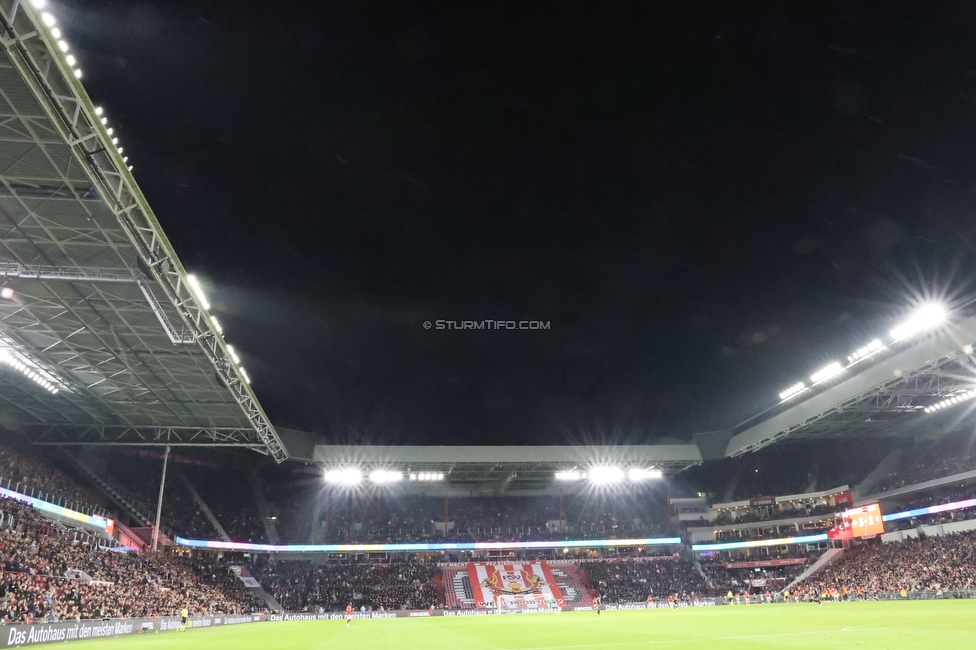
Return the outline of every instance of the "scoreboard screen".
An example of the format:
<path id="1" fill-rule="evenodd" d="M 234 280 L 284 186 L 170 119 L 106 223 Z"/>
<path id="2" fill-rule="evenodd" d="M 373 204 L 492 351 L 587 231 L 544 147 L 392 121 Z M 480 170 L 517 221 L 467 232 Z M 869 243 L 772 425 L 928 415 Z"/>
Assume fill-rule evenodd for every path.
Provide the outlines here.
<path id="1" fill-rule="evenodd" d="M 880 506 L 877 502 L 865 506 L 849 509 L 844 513 L 844 522 L 847 526 L 849 521 L 850 529 L 854 538 L 877 535 L 885 533 Z"/>

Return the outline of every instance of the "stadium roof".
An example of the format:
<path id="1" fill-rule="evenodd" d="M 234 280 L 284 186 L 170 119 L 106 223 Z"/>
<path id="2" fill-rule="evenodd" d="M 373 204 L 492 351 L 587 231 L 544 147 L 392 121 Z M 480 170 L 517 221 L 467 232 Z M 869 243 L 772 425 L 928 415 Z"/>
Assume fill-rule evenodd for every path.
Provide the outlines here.
<path id="1" fill-rule="evenodd" d="M 0 288 L 0 425 L 23 433 L 38 444 L 158 444 L 247 447 L 268 453 L 280 463 L 288 454 L 249 385 L 247 374 L 224 339 L 202 293 L 188 284 L 188 276 L 130 172 L 108 115 L 94 105 L 80 82 L 81 74 L 67 44 L 57 39 L 56 17 L 38 11 L 22 0 L 0 0 L 0 38 L 5 46 L 0 57 Z"/>
<path id="2" fill-rule="evenodd" d="M 445 474 L 445 480 L 453 486 L 485 487 L 510 492 L 543 488 L 553 483 L 556 472 L 602 466 L 657 468 L 667 476 L 703 462 L 697 445 L 681 445 L 557 446 L 393 446 L 315 445 L 314 461 L 330 467 L 394 468 L 404 472 L 440 472 Z"/>
<path id="3" fill-rule="evenodd" d="M 738 428 L 725 449 L 728 456 L 736 456 L 759 449 L 785 437 L 859 436 L 908 434 L 918 436 L 935 435 L 956 429 L 973 411 L 970 404 L 928 413 L 927 408 L 976 388 L 976 358 L 973 354 L 973 345 L 976 341 L 976 317 L 956 317 L 934 333 L 919 339 L 890 344 L 880 351 L 873 363 L 860 363 L 824 388 L 781 401 L 777 406 Z"/>

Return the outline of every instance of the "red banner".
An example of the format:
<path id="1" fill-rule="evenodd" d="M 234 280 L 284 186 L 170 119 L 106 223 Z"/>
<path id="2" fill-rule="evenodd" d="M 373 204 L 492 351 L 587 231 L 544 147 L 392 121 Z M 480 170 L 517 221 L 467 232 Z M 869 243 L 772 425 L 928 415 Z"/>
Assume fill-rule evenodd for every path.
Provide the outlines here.
<path id="1" fill-rule="evenodd" d="M 768 496 L 764 497 L 759 497 L 750 499 L 750 507 L 771 506 L 776 505 L 776 497 L 772 496 Z"/>
<path id="2" fill-rule="evenodd" d="M 850 492 L 842 492 L 834 495 L 835 506 L 842 507 L 849 507 L 853 505 L 853 500 L 852 496 Z"/>
<path id="3" fill-rule="evenodd" d="M 497 595 L 515 596 L 538 594 L 552 600 L 562 599 L 562 595 L 546 562 L 533 562 L 531 563 L 505 564 L 495 564 L 469 563 L 467 572 L 476 604 L 479 608 L 493 607 Z"/>

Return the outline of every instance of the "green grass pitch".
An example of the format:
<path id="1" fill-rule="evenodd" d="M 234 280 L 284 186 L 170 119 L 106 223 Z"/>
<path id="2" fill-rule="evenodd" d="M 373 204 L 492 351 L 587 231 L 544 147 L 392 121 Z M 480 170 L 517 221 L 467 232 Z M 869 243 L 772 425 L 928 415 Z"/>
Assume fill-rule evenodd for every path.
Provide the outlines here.
<path id="1" fill-rule="evenodd" d="M 679 650 L 716 649 L 836 650 L 976 649 L 976 600 L 866 603 L 760 605 L 603 612 L 599 617 L 591 612 L 458 618 L 355 620 L 347 630 L 343 621 L 273 622 L 125 637 L 113 640 L 70 643 L 70 649 L 197 650 L 295 649 L 364 650 L 541 650 L 662 648 Z"/>

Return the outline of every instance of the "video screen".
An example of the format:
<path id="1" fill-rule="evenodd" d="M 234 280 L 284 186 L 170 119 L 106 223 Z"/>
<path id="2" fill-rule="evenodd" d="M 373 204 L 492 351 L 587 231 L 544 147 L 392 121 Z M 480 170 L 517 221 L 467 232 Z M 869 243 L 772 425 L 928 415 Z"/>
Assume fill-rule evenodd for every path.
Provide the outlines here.
<path id="1" fill-rule="evenodd" d="M 854 538 L 873 536 L 885 533 L 880 506 L 877 502 L 869 505 L 848 509 L 845 513 L 845 524 L 849 521 L 850 528 Z"/>

